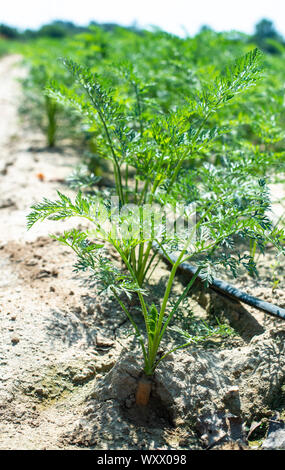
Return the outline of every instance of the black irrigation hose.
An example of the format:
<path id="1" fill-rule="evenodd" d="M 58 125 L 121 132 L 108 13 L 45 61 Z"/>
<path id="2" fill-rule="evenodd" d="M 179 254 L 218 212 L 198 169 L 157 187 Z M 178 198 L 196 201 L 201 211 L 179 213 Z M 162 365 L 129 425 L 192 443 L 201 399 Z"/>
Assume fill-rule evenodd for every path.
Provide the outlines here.
<path id="1" fill-rule="evenodd" d="M 277 306 L 248 294 L 221 280 L 213 279 L 213 281 L 209 284 L 209 288 L 221 294 L 237 301 L 240 301 L 255 308 L 271 315 L 285 320 L 285 309 Z M 178 268 L 192 277 L 195 273 L 197 268 L 196 268 L 188 263 L 182 263 Z M 173 254 L 169 257 L 174 263 L 177 260 Z M 160 254 L 164 259 L 167 263 L 167 260 L 161 250 L 159 250 Z M 199 276 L 196 278 L 203 281 L 201 277 Z"/>

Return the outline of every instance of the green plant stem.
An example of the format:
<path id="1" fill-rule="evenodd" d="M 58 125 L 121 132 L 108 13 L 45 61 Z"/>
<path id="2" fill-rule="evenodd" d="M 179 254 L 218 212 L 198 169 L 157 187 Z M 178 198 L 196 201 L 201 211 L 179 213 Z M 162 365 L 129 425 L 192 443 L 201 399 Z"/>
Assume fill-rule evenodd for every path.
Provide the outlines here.
<path id="1" fill-rule="evenodd" d="M 167 189 L 166 194 L 168 194 L 176 180 L 183 163 L 185 160 L 186 156 L 183 158 L 181 158 L 176 167 L 169 184 Z"/>
<path id="2" fill-rule="evenodd" d="M 150 268 L 151 267 L 154 260 L 158 253 L 158 250 L 154 250 L 154 252 L 149 261 L 144 271 L 144 272 L 143 283 L 144 281 L 146 276 Z M 157 265 L 159 262 L 159 257 L 156 263 L 153 268 L 153 269 L 149 275 L 148 278 L 149 279 L 151 278 L 152 274 L 157 266 Z"/>
<path id="3" fill-rule="evenodd" d="M 129 271 L 133 279 L 138 285 L 138 287 L 140 287 L 138 283 L 136 274 L 135 272 L 124 253 L 116 243 L 113 243 L 113 245 L 117 251 L 120 255 Z M 145 321 L 147 327 L 147 310 L 145 302 L 143 296 L 141 292 L 138 292 L 138 296 L 142 307 L 143 314 Z"/>
<path id="4" fill-rule="evenodd" d="M 128 164 L 126 164 L 125 175 L 125 195 L 126 203 L 128 203 L 128 183 L 129 173 L 129 169 Z"/>
<path id="5" fill-rule="evenodd" d="M 47 129 L 47 134 L 48 146 L 50 147 L 54 147 L 55 145 L 56 140 L 57 120 L 56 122 L 57 107 L 56 103 L 49 97 L 45 95 L 45 99 L 46 111 L 48 120 Z"/>
<path id="6" fill-rule="evenodd" d="M 166 305 L 169 297 L 170 292 L 176 272 L 178 266 L 175 264 L 172 270 L 165 293 L 164 298 L 163 304 L 161 308 L 155 334 L 153 340 L 152 346 L 149 352 L 149 356 L 148 361 L 145 366 L 145 371 L 146 375 L 152 375 L 160 360 L 157 362 L 155 362 L 159 346 L 168 325 L 172 319 L 178 308 L 180 304 L 186 296 L 194 283 L 199 273 L 202 268 L 200 266 L 194 275 L 175 304 L 165 323 L 163 327 L 162 326 Z M 175 348 L 162 357 L 164 357 L 177 349 L 184 347 L 185 345 Z"/>
<path id="7" fill-rule="evenodd" d="M 146 181 L 140 196 L 139 202 L 140 206 L 144 201 L 145 203 L 145 195 L 147 191 L 148 187 L 148 181 Z"/>
<path id="8" fill-rule="evenodd" d="M 145 253 L 144 252 L 143 256 L 140 261 L 140 264 L 138 272 L 138 282 L 140 286 L 142 285 L 145 278 L 146 272 L 145 270 L 147 262 L 148 261 L 150 252 L 152 248 L 152 242 L 150 241 L 147 246 Z"/>
<path id="9" fill-rule="evenodd" d="M 161 340 L 163 336 L 168 325 L 172 319 L 178 308 L 180 304 L 184 299 L 195 282 L 202 268 L 203 267 L 199 267 L 187 285 L 183 292 L 178 299 L 175 304 L 172 310 L 168 316 L 166 322 L 165 322 L 160 334 L 160 340 Z"/>
<path id="10" fill-rule="evenodd" d="M 144 358 L 146 364 L 148 364 L 148 358 L 147 354 L 139 329 L 128 310 L 124 304 L 116 293 L 114 289 L 111 289 L 114 296 L 123 310 L 127 316 L 133 327 L 136 333 L 136 335 L 141 345 Z"/>
<path id="11" fill-rule="evenodd" d="M 141 116 L 142 112 L 140 96 L 137 84 L 135 83 L 133 83 L 137 103 L 138 111 L 139 120 L 140 130 L 141 137 L 142 137 L 144 129 L 143 128 L 143 122 Z"/>
<path id="12" fill-rule="evenodd" d="M 98 114 L 103 125 L 107 140 L 112 154 L 114 167 L 114 171 L 116 186 L 121 203 L 124 204 L 124 195 L 122 187 L 122 177 L 119 163 L 115 152 L 106 122 L 103 114 L 100 108 L 97 104 L 89 90 L 87 88 L 87 92 L 89 97 L 98 113 Z"/>

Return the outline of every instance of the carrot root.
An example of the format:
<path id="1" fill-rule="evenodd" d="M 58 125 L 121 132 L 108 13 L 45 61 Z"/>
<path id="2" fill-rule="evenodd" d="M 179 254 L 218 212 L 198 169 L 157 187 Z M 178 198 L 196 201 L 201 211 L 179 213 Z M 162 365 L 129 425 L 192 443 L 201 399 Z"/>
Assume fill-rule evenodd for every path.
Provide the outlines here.
<path id="1" fill-rule="evenodd" d="M 145 378 L 141 378 L 138 383 L 138 385 L 136 393 L 136 404 L 140 406 L 145 406 L 148 404 L 150 396 L 151 388 L 151 381 Z"/>

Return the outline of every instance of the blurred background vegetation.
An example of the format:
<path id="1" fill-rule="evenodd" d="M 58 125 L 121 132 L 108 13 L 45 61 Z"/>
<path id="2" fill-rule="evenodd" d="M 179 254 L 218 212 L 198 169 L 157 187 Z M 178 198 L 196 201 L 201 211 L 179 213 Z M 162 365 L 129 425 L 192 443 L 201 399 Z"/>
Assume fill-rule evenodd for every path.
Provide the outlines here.
<path id="1" fill-rule="evenodd" d="M 20 53 L 29 72 L 23 82 L 23 100 L 19 107 L 21 113 L 26 117 L 25 123 L 45 133 L 47 147 L 60 146 L 67 138 L 80 148 L 83 162 L 88 171 L 96 175 L 101 172 L 103 152 L 100 143 L 100 136 L 97 130 L 89 127 L 78 115 L 55 101 L 45 93 L 45 88 L 54 81 L 71 89 L 76 87 L 71 76 L 63 65 L 59 58 L 67 57 L 88 68 L 104 79 L 104 86 L 115 90 L 113 98 L 120 104 L 131 107 L 137 99 L 137 121 L 147 120 L 156 114 L 180 110 L 191 96 L 196 95 L 217 77 L 229 64 L 256 47 L 263 51 L 263 81 L 248 94 L 239 98 L 209 120 L 209 128 L 228 126 L 230 131 L 215 139 L 215 144 L 210 154 L 197 153 L 193 166 L 199 165 L 205 161 L 224 165 L 227 153 L 235 151 L 240 162 L 243 153 L 251 154 L 256 163 L 254 171 L 262 177 L 271 173 L 274 180 L 283 179 L 284 167 L 284 126 L 285 42 L 270 19 L 263 19 L 256 24 L 254 33 L 250 35 L 237 31 L 217 32 L 204 25 L 197 34 L 191 37 L 180 37 L 158 29 L 144 30 L 135 26 L 125 27 L 110 23 L 100 24 L 92 22 L 86 27 L 76 25 L 69 21 L 55 21 L 36 30 L 27 29 L 22 31 L 4 24 L 0 25 L 0 54 Z M 267 166 L 259 165 L 257 156 L 267 154 Z"/>

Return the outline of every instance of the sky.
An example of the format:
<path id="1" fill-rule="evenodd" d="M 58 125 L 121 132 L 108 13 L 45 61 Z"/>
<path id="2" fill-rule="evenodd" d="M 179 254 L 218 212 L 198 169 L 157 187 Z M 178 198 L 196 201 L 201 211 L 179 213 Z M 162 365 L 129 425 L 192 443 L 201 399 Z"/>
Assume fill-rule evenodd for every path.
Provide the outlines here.
<path id="1" fill-rule="evenodd" d="M 199 30 L 202 25 L 207 25 L 218 31 L 238 30 L 249 34 L 253 33 L 254 26 L 260 19 L 265 18 L 272 20 L 280 33 L 285 36 L 285 0 L 139 0 L 15 0 L 2 0 L 0 7 L 0 22 L 22 29 L 30 28 L 35 29 L 44 24 L 57 19 L 71 21 L 80 25 L 86 25 L 92 20 L 101 23 L 108 22 L 117 23 L 124 26 L 128 26 L 136 23 L 141 27 L 157 26 L 164 30 L 177 35 L 194 34 Z"/>

